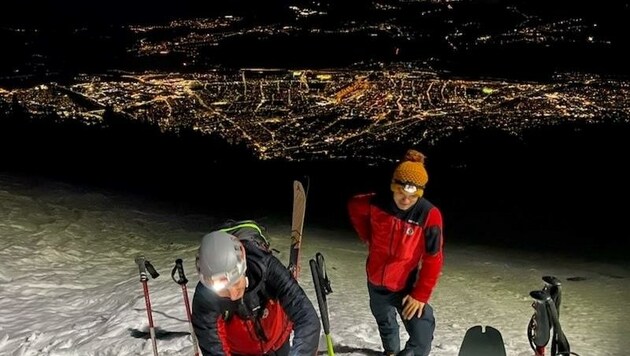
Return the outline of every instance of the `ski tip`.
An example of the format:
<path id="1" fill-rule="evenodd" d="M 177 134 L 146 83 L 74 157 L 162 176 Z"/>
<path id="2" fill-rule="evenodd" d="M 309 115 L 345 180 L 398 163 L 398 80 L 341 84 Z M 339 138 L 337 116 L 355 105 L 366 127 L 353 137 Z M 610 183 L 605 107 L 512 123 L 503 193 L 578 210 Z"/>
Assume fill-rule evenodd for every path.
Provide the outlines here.
<path id="1" fill-rule="evenodd" d="M 458 356 L 506 356 L 505 345 L 501 334 L 498 329 L 491 326 L 477 325 L 467 330 L 461 345 Z"/>
<path id="2" fill-rule="evenodd" d="M 305 194 L 307 194 L 310 186 L 310 177 L 305 175 L 303 180 L 297 180 L 299 179 L 294 180 L 294 187 L 295 189 L 299 189 L 305 192 Z"/>

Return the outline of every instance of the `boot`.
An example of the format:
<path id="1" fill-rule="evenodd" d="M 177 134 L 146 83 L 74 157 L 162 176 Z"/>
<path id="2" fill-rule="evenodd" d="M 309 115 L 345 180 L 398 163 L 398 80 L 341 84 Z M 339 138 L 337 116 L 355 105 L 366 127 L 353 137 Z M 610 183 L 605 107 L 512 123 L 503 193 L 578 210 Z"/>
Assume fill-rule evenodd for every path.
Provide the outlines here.
<path id="1" fill-rule="evenodd" d="M 403 350 L 396 354 L 396 356 L 414 356 L 414 352 L 412 350 L 408 349 L 403 349 Z"/>

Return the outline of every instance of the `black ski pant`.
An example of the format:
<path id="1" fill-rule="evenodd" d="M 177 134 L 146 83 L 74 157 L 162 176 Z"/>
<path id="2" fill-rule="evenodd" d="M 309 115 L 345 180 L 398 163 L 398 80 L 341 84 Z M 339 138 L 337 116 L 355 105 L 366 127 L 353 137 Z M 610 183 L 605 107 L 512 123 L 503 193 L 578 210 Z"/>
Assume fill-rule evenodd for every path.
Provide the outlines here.
<path id="1" fill-rule="evenodd" d="M 396 312 L 400 315 L 406 330 L 410 337 L 405 346 L 405 351 L 411 353 L 412 351 L 415 356 L 425 356 L 429 355 L 435 327 L 435 321 L 432 308 L 429 304 L 425 304 L 422 314 L 420 318 L 416 316 L 409 320 L 402 319 L 402 300 L 409 292 L 405 290 L 394 293 L 385 288 L 376 286 L 368 282 L 368 289 L 370 301 L 370 309 L 377 323 L 384 350 L 386 354 L 396 354 L 400 352 L 400 346 L 399 325 L 397 319 Z"/>

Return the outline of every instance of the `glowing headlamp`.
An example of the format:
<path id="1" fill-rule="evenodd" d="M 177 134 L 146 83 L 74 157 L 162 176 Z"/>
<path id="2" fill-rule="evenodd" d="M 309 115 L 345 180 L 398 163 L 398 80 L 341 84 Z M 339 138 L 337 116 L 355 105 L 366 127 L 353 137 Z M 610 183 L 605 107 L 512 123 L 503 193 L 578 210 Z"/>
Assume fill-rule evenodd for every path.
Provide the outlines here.
<path id="1" fill-rule="evenodd" d="M 413 194 L 417 191 L 417 187 L 415 185 L 409 184 L 405 184 L 404 186 L 403 184 L 403 189 L 406 193 Z"/>
<path id="2" fill-rule="evenodd" d="M 239 281 L 240 278 L 245 274 L 246 268 L 246 264 L 244 259 L 239 261 L 235 267 L 231 270 L 227 272 L 223 273 L 218 273 L 211 276 L 207 276 L 201 275 L 201 281 L 204 286 L 216 292 L 223 290 L 232 286 Z"/>
<path id="3" fill-rule="evenodd" d="M 405 181 L 405 182 L 398 180 L 394 180 L 394 184 L 395 183 L 401 186 L 403 191 L 406 193 L 411 194 L 417 194 L 415 193 L 420 189 L 424 189 L 424 186 L 420 185 L 417 185 L 411 182 Z"/>

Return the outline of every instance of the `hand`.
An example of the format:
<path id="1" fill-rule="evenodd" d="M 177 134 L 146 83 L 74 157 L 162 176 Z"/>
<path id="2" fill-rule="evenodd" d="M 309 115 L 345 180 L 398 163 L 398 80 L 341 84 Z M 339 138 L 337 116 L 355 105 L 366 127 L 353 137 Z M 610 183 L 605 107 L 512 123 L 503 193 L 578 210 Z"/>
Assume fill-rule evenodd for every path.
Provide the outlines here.
<path id="1" fill-rule="evenodd" d="M 425 303 L 419 301 L 415 299 L 409 295 L 407 295 L 402 299 L 403 305 L 402 315 L 405 320 L 412 319 L 414 316 L 421 317 L 422 313 Z"/>

